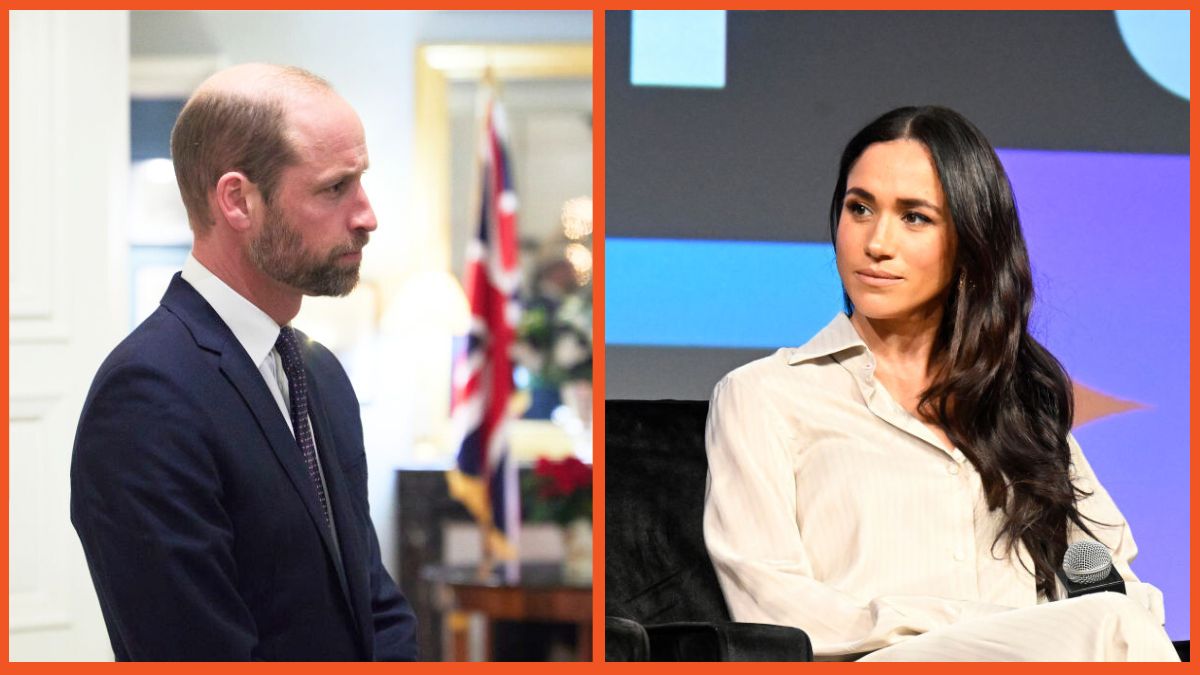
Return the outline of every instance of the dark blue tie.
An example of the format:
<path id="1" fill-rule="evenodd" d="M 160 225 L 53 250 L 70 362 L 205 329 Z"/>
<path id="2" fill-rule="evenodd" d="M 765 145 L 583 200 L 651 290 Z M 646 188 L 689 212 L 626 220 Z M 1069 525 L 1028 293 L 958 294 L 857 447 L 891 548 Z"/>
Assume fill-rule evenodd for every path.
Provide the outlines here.
<path id="1" fill-rule="evenodd" d="M 288 380 L 291 418 L 294 432 L 307 472 L 315 490 L 322 509 L 326 525 L 329 526 L 329 512 L 326 495 L 321 479 L 314 438 L 308 416 L 307 389 L 307 381 L 298 341 L 294 330 L 289 326 L 284 326 L 275 344 L 276 349 L 281 357 L 285 373 Z"/>

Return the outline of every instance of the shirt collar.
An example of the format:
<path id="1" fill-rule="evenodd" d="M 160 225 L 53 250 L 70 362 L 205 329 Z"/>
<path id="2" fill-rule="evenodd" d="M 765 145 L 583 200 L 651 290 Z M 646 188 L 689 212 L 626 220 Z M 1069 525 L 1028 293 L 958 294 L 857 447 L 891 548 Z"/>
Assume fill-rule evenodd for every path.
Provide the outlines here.
<path id="1" fill-rule="evenodd" d="M 789 365 L 794 365 L 821 357 L 829 356 L 852 349 L 859 348 L 864 352 L 868 351 L 866 346 L 846 314 L 839 312 L 832 321 L 801 347 L 794 349 L 788 360 Z"/>
<path id="2" fill-rule="evenodd" d="M 227 325 L 256 366 L 260 366 L 273 349 L 281 328 L 264 312 L 221 280 L 189 253 L 183 267 L 181 276 L 197 291 Z"/>
<path id="3" fill-rule="evenodd" d="M 947 450 L 928 427 L 903 410 L 873 376 L 876 361 L 848 317 L 840 312 L 831 322 L 804 345 L 793 350 L 788 359 L 789 366 L 824 357 L 833 357 L 854 379 L 862 394 L 865 404 L 877 417 L 949 454 L 959 464 L 965 462 L 965 456 L 957 449 Z M 841 358 L 836 355 L 854 351 Z"/>

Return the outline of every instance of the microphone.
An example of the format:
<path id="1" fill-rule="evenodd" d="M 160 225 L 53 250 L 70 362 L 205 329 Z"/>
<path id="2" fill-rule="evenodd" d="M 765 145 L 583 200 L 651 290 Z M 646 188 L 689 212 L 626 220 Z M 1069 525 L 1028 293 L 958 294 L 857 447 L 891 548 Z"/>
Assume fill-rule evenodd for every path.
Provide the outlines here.
<path id="1" fill-rule="evenodd" d="M 1066 588 L 1068 599 L 1088 594 L 1107 591 L 1125 594 L 1125 583 L 1112 564 L 1111 554 L 1103 544 L 1093 540 L 1082 540 L 1071 544 L 1065 553 L 1062 566 L 1057 575 Z"/>

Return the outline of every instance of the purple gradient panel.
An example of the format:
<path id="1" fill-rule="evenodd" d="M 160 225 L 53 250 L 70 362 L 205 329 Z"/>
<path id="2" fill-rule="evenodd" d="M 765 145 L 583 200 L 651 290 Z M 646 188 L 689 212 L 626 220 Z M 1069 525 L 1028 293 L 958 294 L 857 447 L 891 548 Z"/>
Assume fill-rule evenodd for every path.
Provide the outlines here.
<path id="1" fill-rule="evenodd" d="M 1059 358 L 1075 380 L 1093 390 L 1146 407 L 1096 419 L 1076 429 L 1076 435 L 1098 477 L 1129 522 L 1141 553 L 1133 564 L 1136 575 L 1164 591 L 1168 633 L 1175 639 L 1190 638 L 1189 388 L 1189 157 L 1182 156 L 1002 150 L 998 151 L 1012 182 L 1032 262 L 1037 298 L 1032 321 L 1034 333 Z"/>

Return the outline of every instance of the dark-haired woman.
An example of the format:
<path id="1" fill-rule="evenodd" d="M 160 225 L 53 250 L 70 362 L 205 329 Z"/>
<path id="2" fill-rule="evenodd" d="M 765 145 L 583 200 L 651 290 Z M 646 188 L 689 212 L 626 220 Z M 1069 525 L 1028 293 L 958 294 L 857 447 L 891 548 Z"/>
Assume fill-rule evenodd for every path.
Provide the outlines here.
<path id="1" fill-rule="evenodd" d="M 818 658 L 878 660 L 1178 660 L 1163 624 L 1162 593 L 1135 579 L 1128 564 L 1137 551 L 1125 521 L 1089 467 L 1070 433 L 1073 411 L 1070 381 L 1057 360 L 1030 336 L 1027 329 L 1033 294 L 1028 258 L 1007 176 L 989 143 L 971 123 L 945 107 L 895 109 L 867 126 L 850 141 L 842 158 L 829 221 L 848 309 L 802 347 L 782 350 L 729 373 L 714 390 L 707 430 L 709 481 L 705 513 L 705 538 L 732 616 L 739 621 L 795 625 L 810 634 Z M 1107 545 L 1127 585 L 1127 595 L 1104 593 L 1066 600 L 1054 572 L 1070 542 L 1093 538 Z"/>

